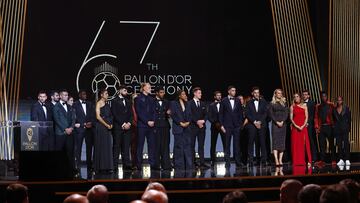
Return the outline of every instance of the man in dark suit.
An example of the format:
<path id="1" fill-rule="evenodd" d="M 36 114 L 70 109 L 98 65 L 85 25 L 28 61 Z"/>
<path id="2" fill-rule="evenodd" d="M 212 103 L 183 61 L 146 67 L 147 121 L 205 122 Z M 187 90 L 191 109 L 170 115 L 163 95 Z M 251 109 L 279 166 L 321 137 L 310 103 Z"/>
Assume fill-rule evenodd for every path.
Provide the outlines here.
<path id="1" fill-rule="evenodd" d="M 70 173 L 74 173 L 75 169 L 74 164 L 75 164 L 74 151 L 74 137 L 73 132 L 75 121 L 72 112 L 71 107 L 67 103 L 68 98 L 68 94 L 67 90 L 61 90 L 59 94 L 60 94 L 60 100 L 53 108 L 53 114 L 55 129 L 55 144 L 56 150 L 65 152 L 67 156 L 69 163 Z"/>
<path id="2" fill-rule="evenodd" d="M 137 152 L 137 170 L 141 169 L 142 162 L 143 158 L 143 149 L 146 136 L 148 147 L 148 158 L 151 169 L 159 169 L 155 165 L 154 157 L 156 149 L 156 140 L 154 134 L 154 129 L 155 131 L 154 125 L 155 113 L 154 102 L 155 104 L 154 98 L 150 97 L 151 91 L 151 85 L 148 83 L 142 83 L 141 86 L 141 92 L 139 96 L 135 100 L 135 106 L 136 114 L 138 119 L 137 124 L 138 133 Z"/>
<path id="3" fill-rule="evenodd" d="M 120 151 L 121 153 L 122 163 L 123 169 L 128 170 L 132 169 L 131 168 L 130 154 L 131 134 L 132 110 L 132 105 L 129 99 L 127 98 L 128 94 L 126 86 L 121 85 L 119 89 L 119 96 L 115 98 L 112 102 L 111 110 L 114 117 L 113 128 L 113 155 L 114 171 L 118 171 L 118 166 Z"/>
<path id="4" fill-rule="evenodd" d="M 55 106 L 56 103 L 58 103 L 60 98 L 59 97 L 59 92 L 55 90 L 52 90 L 50 93 L 50 97 L 52 106 Z"/>
<path id="5" fill-rule="evenodd" d="M 231 139 L 233 136 L 233 155 L 237 167 L 241 167 L 243 165 L 241 161 L 240 144 L 240 131 L 243 124 L 243 110 L 239 99 L 235 98 L 236 94 L 236 88 L 233 86 L 228 86 L 228 96 L 222 99 L 220 106 L 220 114 L 219 118 L 221 125 L 221 129 L 225 135 L 225 156 L 226 168 L 230 168 L 230 147 Z"/>
<path id="6" fill-rule="evenodd" d="M 81 161 L 81 154 L 83 141 L 85 138 L 86 150 L 86 158 L 87 170 L 90 174 L 93 170 L 92 160 L 92 156 L 94 144 L 94 133 L 93 124 L 95 121 L 95 110 L 94 106 L 87 98 L 87 92 L 84 90 L 80 90 L 78 96 L 79 94 L 79 100 L 74 103 L 73 107 L 75 110 L 76 117 L 75 122 L 74 136 L 75 140 L 75 148 L 76 168 L 79 169 Z"/>
<path id="7" fill-rule="evenodd" d="M 155 131 L 156 143 L 155 164 L 158 169 L 161 164 L 161 169 L 166 170 L 171 170 L 170 151 L 169 147 L 170 143 L 170 125 L 169 121 L 170 109 L 170 104 L 168 100 L 164 99 L 165 91 L 163 87 L 156 87 L 155 90 L 156 97 L 155 106 Z"/>
<path id="8" fill-rule="evenodd" d="M 202 168 L 207 168 L 211 167 L 209 165 L 205 163 L 204 154 L 204 149 L 206 130 L 207 111 L 205 103 L 201 101 L 202 92 L 200 87 L 195 87 L 193 90 L 193 99 L 188 102 L 187 105 L 189 106 L 191 117 L 191 121 L 190 128 L 192 136 L 192 144 L 191 148 L 193 149 L 194 163 Z M 197 138 L 198 146 L 198 152 L 200 160 L 200 164 L 197 164 L 195 160 L 195 144 Z"/>
<path id="9" fill-rule="evenodd" d="M 38 96 L 38 101 L 32 105 L 30 119 L 31 117 L 31 121 L 39 121 L 41 125 L 46 124 L 41 122 L 51 122 L 53 121 L 52 110 L 50 106 L 52 104 L 48 104 L 46 103 L 47 97 L 46 92 L 44 91 L 39 91 Z M 49 151 L 54 150 L 55 146 L 55 140 L 54 135 L 53 128 L 49 128 L 43 127 L 40 126 L 39 133 L 39 142 L 39 147 L 41 151 Z"/>
<path id="10" fill-rule="evenodd" d="M 216 159 L 216 145 L 219 133 L 223 145 L 223 149 L 225 149 L 225 134 L 221 131 L 220 116 L 221 102 L 222 96 L 220 91 L 215 91 L 214 94 L 214 102 L 213 102 L 209 105 L 208 114 L 208 118 L 211 123 L 211 143 L 210 152 L 212 164 L 212 166 L 214 166 Z"/>
<path id="11" fill-rule="evenodd" d="M 303 101 L 306 103 L 308 111 L 308 126 L 307 126 L 309 138 L 310 138 L 311 151 L 312 157 L 312 162 L 316 162 L 317 160 L 318 151 L 318 147 L 315 129 L 314 130 L 314 125 L 315 107 L 315 103 L 310 97 L 310 92 L 307 90 L 303 90 L 302 93 Z"/>
<path id="12" fill-rule="evenodd" d="M 266 137 L 267 121 L 266 123 L 268 105 L 266 101 L 260 97 L 260 89 L 257 87 L 252 87 L 252 94 L 253 98 L 247 103 L 246 108 L 246 116 L 249 122 L 248 126 L 247 124 L 249 137 L 248 144 L 248 161 L 249 165 L 253 165 L 254 161 L 254 143 L 256 138 L 260 139 L 259 140 L 261 152 L 261 163 L 267 166 L 267 156 L 266 141 Z"/>

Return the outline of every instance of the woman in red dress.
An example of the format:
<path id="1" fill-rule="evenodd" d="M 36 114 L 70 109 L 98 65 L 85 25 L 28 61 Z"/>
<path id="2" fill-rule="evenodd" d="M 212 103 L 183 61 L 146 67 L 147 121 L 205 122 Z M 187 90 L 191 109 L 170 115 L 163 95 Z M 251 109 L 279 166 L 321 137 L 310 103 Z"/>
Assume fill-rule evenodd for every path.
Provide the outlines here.
<path id="1" fill-rule="evenodd" d="M 307 105 L 302 102 L 300 95 L 301 94 L 295 93 L 293 103 L 290 109 L 290 118 L 292 123 L 291 130 L 291 148 L 293 165 L 297 166 L 300 165 L 306 165 L 310 168 L 312 160 L 311 156 L 310 145 L 308 134 L 307 126 L 308 114 Z M 307 156 L 307 160 L 305 159 Z"/>

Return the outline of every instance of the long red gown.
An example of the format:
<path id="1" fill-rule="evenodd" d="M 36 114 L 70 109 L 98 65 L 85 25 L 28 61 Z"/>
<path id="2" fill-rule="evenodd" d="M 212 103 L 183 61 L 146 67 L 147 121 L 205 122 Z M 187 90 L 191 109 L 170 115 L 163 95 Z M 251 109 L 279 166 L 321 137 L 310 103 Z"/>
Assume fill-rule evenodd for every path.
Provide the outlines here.
<path id="1" fill-rule="evenodd" d="M 293 165 L 306 165 L 305 154 L 307 155 L 307 162 L 311 162 L 312 160 L 310 148 L 310 144 L 309 140 L 307 127 L 306 127 L 301 130 L 298 129 L 293 126 L 292 125 L 291 132 L 291 149 L 292 155 Z M 293 119 L 294 123 L 298 126 L 302 126 L 303 125 L 306 118 L 305 113 L 305 109 L 300 107 L 296 105 L 293 105 Z"/>

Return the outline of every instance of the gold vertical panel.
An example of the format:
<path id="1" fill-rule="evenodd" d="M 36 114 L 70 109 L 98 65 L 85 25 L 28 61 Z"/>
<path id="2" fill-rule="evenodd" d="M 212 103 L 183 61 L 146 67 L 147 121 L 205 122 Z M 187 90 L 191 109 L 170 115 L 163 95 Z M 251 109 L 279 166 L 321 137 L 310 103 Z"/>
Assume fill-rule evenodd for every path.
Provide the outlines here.
<path id="1" fill-rule="evenodd" d="M 292 100 L 292 95 L 296 92 L 300 92 L 305 89 L 308 89 L 311 93 L 314 100 L 319 102 L 320 94 L 322 87 L 318 63 L 310 19 L 308 6 L 306 0 L 270 0 L 271 6 L 277 51 L 277 55 L 279 64 L 282 87 L 289 102 Z"/>
<path id="2" fill-rule="evenodd" d="M 360 152 L 360 141 L 359 137 L 360 133 L 360 61 L 359 63 L 360 55 L 360 2 L 357 0 L 330 0 L 329 31 L 329 79 L 329 95 L 333 100 L 337 96 L 343 96 L 346 104 L 350 107 L 352 115 L 352 123 L 350 135 L 350 144 L 352 152 Z"/>
<path id="3" fill-rule="evenodd" d="M 13 132 L 12 128 L 8 127 L 9 121 L 17 120 L 18 103 L 20 88 L 20 81 L 22 58 L 23 45 L 27 0 L 0 0 L 0 160 L 9 160 L 14 158 L 14 153 Z"/>

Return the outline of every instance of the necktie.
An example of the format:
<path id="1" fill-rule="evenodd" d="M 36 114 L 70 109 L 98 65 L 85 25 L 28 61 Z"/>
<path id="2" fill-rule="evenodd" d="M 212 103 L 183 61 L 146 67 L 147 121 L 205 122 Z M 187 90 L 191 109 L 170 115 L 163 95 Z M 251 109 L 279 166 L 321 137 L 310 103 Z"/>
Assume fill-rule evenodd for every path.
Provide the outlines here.
<path id="1" fill-rule="evenodd" d="M 197 101 L 197 107 L 200 107 L 200 101 Z"/>

